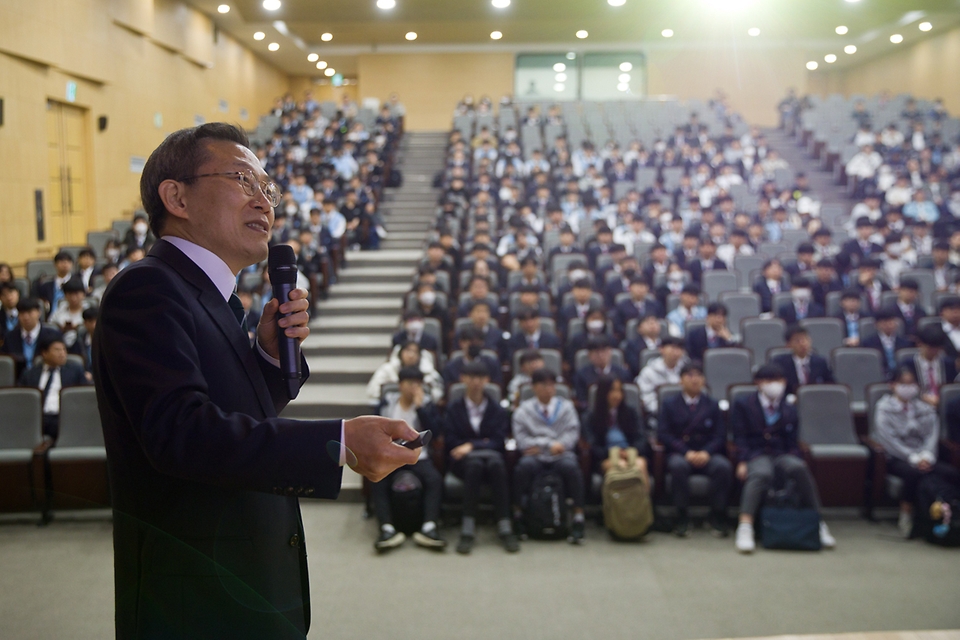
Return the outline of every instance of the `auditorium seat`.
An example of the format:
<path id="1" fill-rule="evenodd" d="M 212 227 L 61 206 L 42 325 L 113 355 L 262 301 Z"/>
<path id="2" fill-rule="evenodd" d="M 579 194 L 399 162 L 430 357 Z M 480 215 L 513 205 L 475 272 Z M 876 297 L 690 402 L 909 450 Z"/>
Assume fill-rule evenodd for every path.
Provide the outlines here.
<path id="1" fill-rule="evenodd" d="M 97 402 L 96 390 L 91 386 L 64 388 L 60 395 L 60 430 L 56 445 L 48 451 L 47 460 L 49 466 L 48 509 L 60 509 L 102 508 L 111 506 L 104 440 Z"/>
<path id="2" fill-rule="evenodd" d="M 0 388 L 0 511 L 13 512 L 45 510 L 44 458 L 51 443 L 42 436 L 41 392 L 37 388 Z"/>

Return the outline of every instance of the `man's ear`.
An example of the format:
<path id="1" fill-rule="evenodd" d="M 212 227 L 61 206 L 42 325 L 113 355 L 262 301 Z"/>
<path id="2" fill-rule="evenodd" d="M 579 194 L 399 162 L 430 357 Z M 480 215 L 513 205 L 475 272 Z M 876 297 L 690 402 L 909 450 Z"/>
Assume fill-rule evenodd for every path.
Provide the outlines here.
<path id="1" fill-rule="evenodd" d="M 186 220 L 189 219 L 186 202 L 185 185 L 181 182 L 170 179 L 164 181 L 159 185 L 158 190 L 160 197 L 163 202 L 168 213 L 178 218 Z"/>

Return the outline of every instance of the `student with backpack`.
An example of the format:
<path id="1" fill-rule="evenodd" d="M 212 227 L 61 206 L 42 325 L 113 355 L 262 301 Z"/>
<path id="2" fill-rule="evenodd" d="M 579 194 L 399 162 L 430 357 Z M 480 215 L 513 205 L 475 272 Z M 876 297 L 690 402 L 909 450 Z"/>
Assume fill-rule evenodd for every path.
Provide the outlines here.
<path id="1" fill-rule="evenodd" d="M 583 540 L 585 527 L 584 512 L 584 484 L 575 451 L 580 435 L 580 422 L 572 401 L 556 396 L 556 374 L 548 369 L 539 369 L 532 374 L 533 397 L 521 403 L 512 416 L 513 432 L 518 448 L 522 455 L 514 471 L 515 506 L 514 511 L 521 532 L 534 537 L 560 537 L 566 532 L 566 496 L 573 499 L 573 521 L 570 530 L 570 541 L 577 545 Z"/>

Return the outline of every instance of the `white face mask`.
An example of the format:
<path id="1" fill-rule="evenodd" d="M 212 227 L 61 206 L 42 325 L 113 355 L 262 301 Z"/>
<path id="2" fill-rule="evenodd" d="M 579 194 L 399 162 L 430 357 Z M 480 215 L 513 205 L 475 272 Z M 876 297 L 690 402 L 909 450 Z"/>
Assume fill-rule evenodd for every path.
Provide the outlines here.
<path id="1" fill-rule="evenodd" d="M 896 384 L 894 387 L 894 392 L 899 399 L 906 401 L 914 400 L 919 394 L 919 388 L 917 384 Z"/>
<path id="2" fill-rule="evenodd" d="M 288 216 L 293 215 L 297 213 L 299 209 L 296 203 L 290 202 L 285 207 L 285 211 Z"/>
<path id="3" fill-rule="evenodd" d="M 793 299 L 799 302 L 806 302 L 811 299 L 812 291 L 805 289 L 801 289 L 792 292 Z"/>
<path id="4" fill-rule="evenodd" d="M 422 321 L 417 320 L 407 322 L 405 326 L 408 333 L 414 334 L 418 333 L 423 330 L 425 323 Z"/>
<path id="5" fill-rule="evenodd" d="M 760 385 L 760 392 L 771 401 L 778 401 L 783 396 L 786 386 L 784 382 L 767 382 Z"/>
<path id="6" fill-rule="evenodd" d="M 136 233 L 141 235 L 146 234 L 148 228 L 147 224 L 143 223 L 138 223 L 134 225 L 133 224 L 133 228 Z"/>
<path id="7" fill-rule="evenodd" d="M 575 270 L 570 273 L 570 281 L 573 282 L 586 278 L 587 276 L 586 272 L 582 270 Z"/>
<path id="8" fill-rule="evenodd" d="M 436 293 L 432 291 L 423 291 L 419 296 L 419 301 L 423 304 L 428 306 L 434 304 L 436 297 Z"/>
<path id="9" fill-rule="evenodd" d="M 892 256 L 896 257 L 901 255 L 901 245 L 893 244 L 888 247 L 888 253 Z"/>
<path id="10" fill-rule="evenodd" d="M 586 323 L 586 325 L 589 331 L 597 333 L 601 332 L 605 327 L 605 322 L 601 320 L 591 320 Z"/>
<path id="11" fill-rule="evenodd" d="M 112 262 L 116 261 L 119 256 L 119 250 L 115 249 L 108 249 L 105 253 L 106 257 Z"/>

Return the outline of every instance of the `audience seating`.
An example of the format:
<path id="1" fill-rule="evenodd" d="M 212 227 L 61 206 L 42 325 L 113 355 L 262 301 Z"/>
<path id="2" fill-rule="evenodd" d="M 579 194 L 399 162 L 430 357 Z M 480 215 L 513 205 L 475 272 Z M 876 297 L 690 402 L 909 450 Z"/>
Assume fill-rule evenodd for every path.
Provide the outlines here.
<path id="1" fill-rule="evenodd" d="M 45 510 L 45 497 L 44 458 L 52 443 L 42 437 L 41 390 L 29 388 L 2 388 L 0 392 L 0 511 L 9 512 Z"/>
<path id="2" fill-rule="evenodd" d="M 705 351 L 703 365 L 707 385 L 712 391 L 711 395 L 717 400 L 729 400 L 728 391 L 732 385 L 750 382 L 752 378 L 751 353 L 745 348 L 715 348 Z"/>
<path id="3" fill-rule="evenodd" d="M 846 384 L 851 390 L 851 410 L 855 413 L 862 413 L 866 411 L 867 407 L 866 389 L 875 383 L 884 382 L 885 378 L 882 361 L 882 356 L 878 350 L 866 348 L 842 347 L 832 350 L 832 367 L 835 381 L 839 384 Z"/>
<path id="4" fill-rule="evenodd" d="M 13 358 L 8 356 L 0 355 L 0 387 L 7 387 L 12 386 L 16 383 L 15 376 L 15 364 Z"/>
<path id="5" fill-rule="evenodd" d="M 48 509 L 102 508 L 111 506 L 106 460 L 106 453 L 97 402 L 96 391 L 93 387 L 70 387 L 62 390 L 60 396 L 61 417 L 59 435 L 55 446 L 47 452 L 47 462 L 49 466 Z"/>

